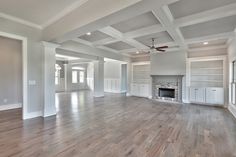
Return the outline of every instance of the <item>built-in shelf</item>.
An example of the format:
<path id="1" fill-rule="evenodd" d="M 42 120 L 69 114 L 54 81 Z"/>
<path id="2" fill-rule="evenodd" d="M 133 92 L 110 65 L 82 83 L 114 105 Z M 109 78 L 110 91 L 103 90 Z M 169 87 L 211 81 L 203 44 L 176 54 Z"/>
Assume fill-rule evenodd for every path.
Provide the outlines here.
<path id="1" fill-rule="evenodd" d="M 224 82 L 223 71 L 224 73 L 223 66 L 223 60 L 207 60 L 209 61 L 203 60 L 198 60 L 200 61 L 195 61 L 191 62 L 190 67 L 190 86 L 207 87 L 223 87 Z"/>

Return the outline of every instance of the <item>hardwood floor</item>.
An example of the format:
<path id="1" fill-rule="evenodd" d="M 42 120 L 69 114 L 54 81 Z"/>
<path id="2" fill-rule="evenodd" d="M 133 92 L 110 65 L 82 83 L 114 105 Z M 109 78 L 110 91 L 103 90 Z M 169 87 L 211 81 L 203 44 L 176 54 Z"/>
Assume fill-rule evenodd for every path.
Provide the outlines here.
<path id="1" fill-rule="evenodd" d="M 193 105 L 158 103 L 144 98 L 128 97 L 115 94 L 106 94 L 106 98 L 93 98 L 90 92 L 84 91 L 76 93 L 61 93 L 56 95 L 56 99 L 58 111 L 58 115 L 44 119 L 40 118 L 24 121 L 20 120 L 21 114 L 21 110 L 13 110 L 0 112 L 0 156 L 3 157 L 104 157 L 236 157 L 236 121 L 227 110 L 220 108 L 209 107 Z"/>

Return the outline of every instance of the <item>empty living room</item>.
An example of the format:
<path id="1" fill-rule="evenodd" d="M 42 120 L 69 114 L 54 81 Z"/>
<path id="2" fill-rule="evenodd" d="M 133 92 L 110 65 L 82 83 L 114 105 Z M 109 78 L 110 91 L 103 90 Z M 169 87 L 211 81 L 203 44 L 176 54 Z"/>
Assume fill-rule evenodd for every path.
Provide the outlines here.
<path id="1" fill-rule="evenodd" d="M 236 0 L 1 0 L 0 5 L 0 157 L 236 157 Z"/>

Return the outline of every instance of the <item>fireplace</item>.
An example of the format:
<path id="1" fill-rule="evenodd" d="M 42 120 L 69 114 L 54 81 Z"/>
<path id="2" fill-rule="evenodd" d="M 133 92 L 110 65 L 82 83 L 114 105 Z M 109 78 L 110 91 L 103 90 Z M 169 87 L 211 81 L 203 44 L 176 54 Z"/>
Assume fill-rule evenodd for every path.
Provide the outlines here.
<path id="1" fill-rule="evenodd" d="M 166 98 L 175 98 L 175 89 L 163 88 L 159 88 L 159 97 Z"/>
<path id="2" fill-rule="evenodd" d="M 177 102 L 182 102 L 182 83 L 183 75 L 152 75 L 152 98 L 156 100 L 163 100 Z"/>

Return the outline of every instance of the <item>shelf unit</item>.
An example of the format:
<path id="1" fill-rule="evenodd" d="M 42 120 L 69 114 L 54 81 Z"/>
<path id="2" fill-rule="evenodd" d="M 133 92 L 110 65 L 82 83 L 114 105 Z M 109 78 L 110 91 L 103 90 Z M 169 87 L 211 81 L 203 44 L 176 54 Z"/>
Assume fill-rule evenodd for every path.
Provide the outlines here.
<path id="1" fill-rule="evenodd" d="M 150 97 L 151 93 L 150 91 L 151 87 L 150 82 L 151 84 L 150 69 L 150 62 L 138 62 L 136 63 L 132 63 L 131 76 L 132 74 L 131 87 L 131 92 L 130 94 L 134 96 L 143 97 Z"/>
<path id="2" fill-rule="evenodd" d="M 225 96 L 226 90 L 226 56 L 212 56 L 214 57 L 209 57 L 191 58 L 187 59 L 187 68 L 186 72 L 187 72 L 186 80 L 187 80 L 186 85 L 188 89 L 189 94 L 188 95 L 189 99 L 188 97 L 189 102 L 193 102 L 207 104 L 223 104 Z"/>
<path id="3" fill-rule="evenodd" d="M 208 60 L 204 60 L 202 61 L 192 61 L 190 67 L 190 78 L 191 78 L 190 82 L 190 86 L 205 87 L 223 87 L 224 85 L 224 77 L 223 72 L 224 72 L 223 68 L 224 62 L 223 60 L 212 60 L 206 61 Z"/>

